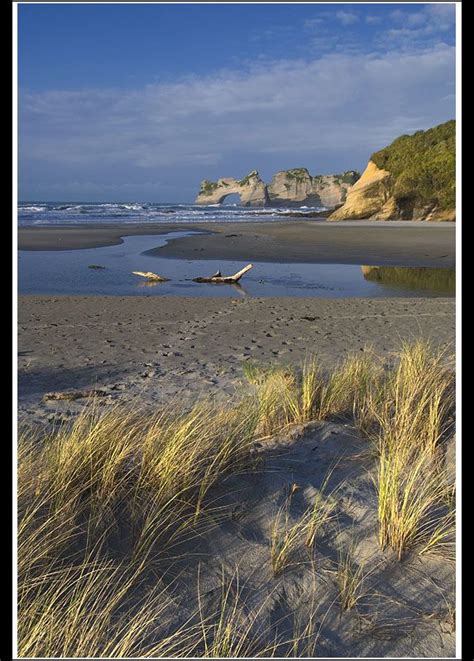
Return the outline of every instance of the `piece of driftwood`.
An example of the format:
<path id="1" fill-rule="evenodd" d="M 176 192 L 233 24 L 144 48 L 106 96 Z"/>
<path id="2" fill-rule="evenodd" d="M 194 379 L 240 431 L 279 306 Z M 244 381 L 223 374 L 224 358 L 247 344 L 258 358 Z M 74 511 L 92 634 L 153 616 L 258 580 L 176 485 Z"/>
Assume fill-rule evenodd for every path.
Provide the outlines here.
<path id="1" fill-rule="evenodd" d="M 146 278 L 148 281 L 157 282 L 162 282 L 169 281 L 169 279 L 151 272 L 144 272 L 134 271 L 133 274 Z"/>
<path id="2" fill-rule="evenodd" d="M 208 277 L 198 277 L 193 279 L 193 281 L 201 283 L 212 283 L 233 284 L 237 283 L 245 273 L 249 271 L 253 266 L 252 264 L 248 264 L 248 265 L 238 272 L 231 276 L 222 276 L 221 272 L 219 271 L 212 275 Z"/>
<path id="3" fill-rule="evenodd" d="M 107 395 L 106 391 L 98 389 L 93 389 L 89 390 L 60 391 L 45 393 L 43 397 L 43 401 L 51 401 L 64 400 L 73 401 L 79 399 L 93 397 L 102 397 Z"/>

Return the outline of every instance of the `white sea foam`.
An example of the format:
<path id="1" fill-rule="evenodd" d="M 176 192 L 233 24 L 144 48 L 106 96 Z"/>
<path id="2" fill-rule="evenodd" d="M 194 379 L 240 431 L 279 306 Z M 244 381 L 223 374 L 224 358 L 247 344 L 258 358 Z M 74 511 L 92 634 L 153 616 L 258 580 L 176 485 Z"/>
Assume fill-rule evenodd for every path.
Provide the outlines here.
<path id="1" fill-rule="evenodd" d="M 207 206 L 192 204 L 169 204 L 146 202 L 106 202 L 102 203 L 72 202 L 27 202 L 18 204 L 19 225 L 51 225 L 63 223 L 74 224 L 88 222 L 114 223 L 119 222 L 134 223 L 161 222 L 174 224 L 200 222 L 246 222 L 258 220 L 271 220 L 298 212 L 299 207 L 290 208 L 273 207 L 259 208 L 240 207 L 236 204 L 215 204 Z M 306 212 L 322 210 L 322 207 L 313 207 L 303 206 L 299 208 Z"/>

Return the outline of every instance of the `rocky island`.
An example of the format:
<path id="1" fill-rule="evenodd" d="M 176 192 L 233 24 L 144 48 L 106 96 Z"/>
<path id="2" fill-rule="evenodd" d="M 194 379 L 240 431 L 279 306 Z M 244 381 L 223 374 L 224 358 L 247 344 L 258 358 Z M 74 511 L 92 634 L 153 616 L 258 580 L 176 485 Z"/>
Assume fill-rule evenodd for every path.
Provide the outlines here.
<path id="1" fill-rule="evenodd" d="M 334 208 L 345 201 L 349 190 L 359 178 L 361 174 L 356 171 L 348 171 L 341 174 L 312 176 L 305 167 L 276 172 L 269 185 L 261 179 L 257 170 L 251 171 L 247 176 L 240 180 L 233 178 L 221 178 L 214 182 L 207 180 L 202 181 L 200 190 L 195 202 L 202 205 L 217 204 L 222 203 L 229 194 L 239 194 L 241 206 L 272 206 L 297 207 L 305 205 L 310 206 L 321 206 L 329 208 Z"/>
<path id="2" fill-rule="evenodd" d="M 455 121 L 451 120 L 434 128 L 399 137 L 389 146 L 373 154 L 362 176 L 348 192 L 344 205 L 334 211 L 328 218 L 333 221 L 351 219 L 455 221 Z"/>

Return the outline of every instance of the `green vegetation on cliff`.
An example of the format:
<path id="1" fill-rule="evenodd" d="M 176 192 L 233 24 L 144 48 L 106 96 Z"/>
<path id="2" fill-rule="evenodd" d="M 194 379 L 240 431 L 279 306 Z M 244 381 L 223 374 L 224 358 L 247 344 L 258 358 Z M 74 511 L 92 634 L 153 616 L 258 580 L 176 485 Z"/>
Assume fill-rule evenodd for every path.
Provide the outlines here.
<path id="1" fill-rule="evenodd" d="M 357 171 L 351 170 L 345 172 L 340 175 L 334 175 L 334 180 L 338 183 L 346 183 L 351 185 L 355 184 L 360 177 L 360 173 Z"/>
<path id="2" fill-rule="evenodd" d="M 297 180 L 298 181 L 310 180 L 311 178 L 307 169 L 305 168 L 294 168 L 296 169 L 291 169 L 286 171 L 286 174 L 288 178 Z"/>
<path id="3" fill-rule="evenodd" d="M 218 188 L 219 184 L 216 182 L 212 182 L 208 180 L 204 180 L 201 184 L 201 187 L 200 194 L 210 195 L 211 194 Z"/>
<path id="4" fill-rule="evenodd" d="M 257 170 L 252 170 L 252 171 L 242 179 L 237 182 L 240 186 L 244 186 L 248 185 L 251 181 L 255 180 L 260 181 L 259 174 Z"/>
<path id="5" fill-rule="evenodd" d="M 398 138 L 389 146 L 371 155 L 371 159 L 379 168 L 389 171 L 395 180 L 393 194 L 397 203 L 406 204 L 421 205 L 434 203 L 442 209 L 451 209 L 455 207 L 455 119 L 428 130 L 416 132 L 412 135 L 404 135 Z"/>

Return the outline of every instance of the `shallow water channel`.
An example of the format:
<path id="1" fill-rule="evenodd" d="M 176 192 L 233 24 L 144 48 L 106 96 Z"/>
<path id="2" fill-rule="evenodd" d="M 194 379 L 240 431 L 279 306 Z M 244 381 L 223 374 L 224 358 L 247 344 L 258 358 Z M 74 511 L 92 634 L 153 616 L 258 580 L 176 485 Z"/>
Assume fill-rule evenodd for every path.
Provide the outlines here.
<path id="1" fill-rule="evenodd" d="M 271 297 L 285 296 L 337 298 L 342 297 L 455 296 L 455 269 L 419 267 L 398 267 L 334 264 L 254 262 L 252 270 L 245 274 L 239 285 L 227 285 L 196 283 L 191 278 L 210 275 L 219 270 L 225 275 L 231 275 L 245 266 L 245 262 L 225 260 L 195 260 L 175 259 L 145 254 L 148 250 L 165 245 L 170 240 L 192 235 L 194 232 L 173 232 L 162 235 L 126 236 L 120 245 L 89 249 L 58 251 L 20 251 L 18 265 L 19 294 L 25 294 L 195 296 L 239 296 Z M 168 283 L 152 283 L 134 275 L 132 271 L 151 271 L 171 279 Z"/>

